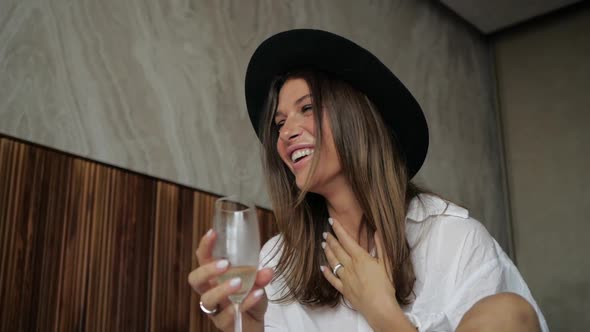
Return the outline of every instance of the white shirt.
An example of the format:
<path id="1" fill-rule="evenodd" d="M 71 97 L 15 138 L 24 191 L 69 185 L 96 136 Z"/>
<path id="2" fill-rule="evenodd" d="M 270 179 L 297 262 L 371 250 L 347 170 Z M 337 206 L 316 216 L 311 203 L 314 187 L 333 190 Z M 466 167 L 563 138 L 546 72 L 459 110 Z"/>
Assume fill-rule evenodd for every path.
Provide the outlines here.
<path id="1" fill-rule="evenodd" d="M 406 220 L 408 241 L 412 250 L 411 256 L 416 277 L 414 288 L 415 298 L 413 303 L 402 308 L 406 315 L 419 331 L 454 331 L 466 311 L 483 297 L 501 292 L 511 292 L 519 294 L 531 303 L 539 316 L 541 328 L 544 332 L 548 331 L 546 321 L 519 272 L 509 258 L 480 222 L 470 217 L 467 210 L 437 197 L 423 194 L 411 202 Z M 355 331 L 360 332 L 373 331 L 360 313 L 342 304 L 332 308 L 309 308 L 298 303 L 280 304 L 271 302 L 279 296 L 279 288 L 278 281 L 274 281 L 265 288 L 270 301 L 265 317 L 265 331 L 335 331 L 342 332 Z M 275 267 L 281 254 L 274 255 L 274 250 L 280 250 L 280 234 L 267 241 L 261 251 L 261 267 Z"/>

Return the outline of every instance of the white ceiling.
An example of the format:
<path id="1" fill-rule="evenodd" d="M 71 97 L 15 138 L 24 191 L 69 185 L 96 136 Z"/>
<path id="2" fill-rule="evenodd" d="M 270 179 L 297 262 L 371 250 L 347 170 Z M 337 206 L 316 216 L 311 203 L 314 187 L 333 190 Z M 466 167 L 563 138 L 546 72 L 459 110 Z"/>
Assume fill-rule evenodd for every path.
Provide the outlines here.
<path id="1" fill-rule="evenodd" d="M 578 0 L 440 0 L 445 6 L 449 8 L 476 27 L 483 33 L 488 34 L 550 12 L 580 1 Z"/>

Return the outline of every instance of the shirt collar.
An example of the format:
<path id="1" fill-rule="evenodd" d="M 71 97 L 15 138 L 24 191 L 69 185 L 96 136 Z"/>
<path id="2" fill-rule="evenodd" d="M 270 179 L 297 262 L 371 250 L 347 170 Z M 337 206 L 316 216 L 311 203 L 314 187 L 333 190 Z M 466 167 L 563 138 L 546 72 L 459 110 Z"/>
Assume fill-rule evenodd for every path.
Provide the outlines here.
<path id="1" fill-rule="evenodd" d="M 410 203 L 406 217 L 412 221 L 419 223 L 433 216 L 448 215 L 463 218 L 468 218 L 469 214 L 468 210 L 464 208 L 442 199 L 440 197 L 428 194 L 421 194 L 416 197 L 414 197 Z"/>

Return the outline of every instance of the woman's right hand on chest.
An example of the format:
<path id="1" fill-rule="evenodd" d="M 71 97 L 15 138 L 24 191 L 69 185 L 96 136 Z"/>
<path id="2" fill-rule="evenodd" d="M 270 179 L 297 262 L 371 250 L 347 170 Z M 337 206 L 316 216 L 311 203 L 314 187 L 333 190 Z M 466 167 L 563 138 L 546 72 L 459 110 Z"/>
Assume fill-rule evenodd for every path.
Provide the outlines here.
<path id="1" fill-rule="evenodd" d="M 211 256 L 216 237 L 215 231 L 210 230 L 200 241 L 196 254 L 198 259 L 198 267 L 189 274 L 188 281 L 194 291 L 200 294 L 200 300 L 203 306 L 209 310 L 217 309 L 216 313 L 207 315 L 213 322 L 217 328 L 225 332 L 233 332 L 235 314 L 233 305 L 227 297 L 239 291 L 241 285 L 235 280 L 228 280 L 222 283 L 217 283 L 217 278 L 228 270 L 230 264 L 225 260 L 216 260 Z M 273 270 L 268 268 L 257 271 L 255 284 L 250 292 L 241 304 L 243 331 L 264 331 L 264 316 L 268 303 L 264 288 L 272 280 Z"/>

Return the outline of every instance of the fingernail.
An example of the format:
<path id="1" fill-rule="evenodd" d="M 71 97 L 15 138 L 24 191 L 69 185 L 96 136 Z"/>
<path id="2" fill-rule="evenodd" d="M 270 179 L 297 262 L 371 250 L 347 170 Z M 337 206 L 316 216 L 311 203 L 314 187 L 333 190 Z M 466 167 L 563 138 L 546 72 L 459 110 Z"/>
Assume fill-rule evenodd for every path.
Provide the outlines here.
<path id="1" fill-rule="evenodd" d="M 323 232 L 322 236 L 323 236 L 324 239 L 327 239 L 327 234 L 328 236 L 327 232 Z"/>
<path id="2" fill-rule="evenodd" d="M 254 290 L 253 295 L 256 299 L 257 298 L 263 295 L 264 294 L 264 290 L 263 289 L 259 289 L 255 291 Z"/>
<path id="3" fill-rule="evenodd" d="M 229 264 L 229 262 L 228 261 L 224 259 L 225 260 L 221 260 L 216 263 L 216 268 L 220 270 L 222 270 L 226 268 Z"/>
<path id="4" fill-rule="evenodd" d="M 322 272 L 324 272 L 325 267 L 324 266 L 320 266 L 321 273 Z"/>
<path id="5" fill-rule="evenodd" d="M 231 278 L 229 285 L 232 287 L 237 287 L 241 282 L 241 278 L 237 277 L 232 279 Z"/>
<path id="6" fill-rule="evenodd" d="M 206 234 L 206 237 L 211 237 L 213 234 L 213 229 L 209 229 Z"/>
<path id="7" fill-rule="evenodd" d="M 330 225 L 333 225 L 334 220 L 332 220 L 334 219 L 330 217 L 329 219 L 328 217 L 328 221 Z"/>
<path id="8" fill-rule="evenodd" d="M 322 242 L 321 245 L 321 246 L 324 250 L 326 247 L 326 242 Z"/>

